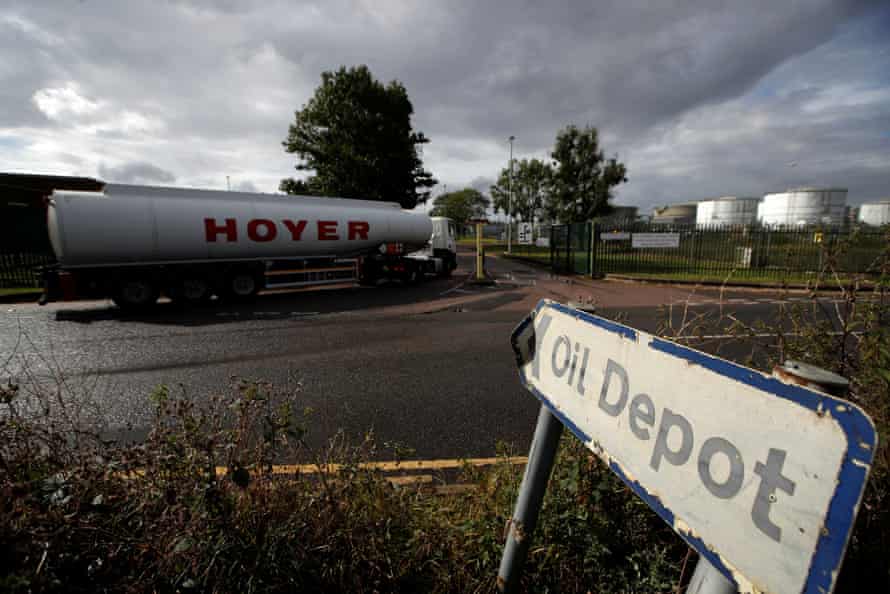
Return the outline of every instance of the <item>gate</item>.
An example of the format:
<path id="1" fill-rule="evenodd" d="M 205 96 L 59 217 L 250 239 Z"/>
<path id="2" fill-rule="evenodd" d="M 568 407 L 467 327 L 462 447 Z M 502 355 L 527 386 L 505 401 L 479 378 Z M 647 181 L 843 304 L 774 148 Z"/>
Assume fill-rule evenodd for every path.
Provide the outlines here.
<path id="1" fill-rule="evenodd" d="M 550 257 L 551 267 L 555 272 L 579 274 L 587 275 L 591 273 L 591 224 L 586 222 L 561 225 L 552 225 L 551 230 L 551 238 L 550 242 L 551 252 Z"/>

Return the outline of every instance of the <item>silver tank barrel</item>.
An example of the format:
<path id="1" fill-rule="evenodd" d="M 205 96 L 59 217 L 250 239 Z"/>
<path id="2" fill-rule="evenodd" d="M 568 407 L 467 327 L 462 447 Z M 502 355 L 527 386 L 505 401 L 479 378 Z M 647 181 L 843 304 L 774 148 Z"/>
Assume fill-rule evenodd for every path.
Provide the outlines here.
<path id="1" fill-rule="evenodd" d="M 108 184 L 102 193 L 61 191 L 52 193 L 47 216 L 50 240 L 62 266 L 80 266 L 260 258 L 265 259 L 312 257 L 348 257 L 374 251 L 383 243 L 403 243 L 407 248 L 422 247 L 430 240 L 433 225 L 427 214 L 400 209 L 399 204 L 359 200 Z"/>

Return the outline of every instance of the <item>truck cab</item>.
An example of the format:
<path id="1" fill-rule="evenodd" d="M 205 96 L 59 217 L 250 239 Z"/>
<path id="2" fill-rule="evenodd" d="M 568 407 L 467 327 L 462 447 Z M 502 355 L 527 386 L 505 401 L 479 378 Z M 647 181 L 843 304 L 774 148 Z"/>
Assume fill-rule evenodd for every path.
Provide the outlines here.
<path id="1" fill-rule="evenodd" d="M 456 268 L 456 227 L 454 223 L 450 218 L 444 217 L 431 217 L 433 231 L 430 242 L 433 257 L 442 258 L 449 268 L 449 273 Z"/>

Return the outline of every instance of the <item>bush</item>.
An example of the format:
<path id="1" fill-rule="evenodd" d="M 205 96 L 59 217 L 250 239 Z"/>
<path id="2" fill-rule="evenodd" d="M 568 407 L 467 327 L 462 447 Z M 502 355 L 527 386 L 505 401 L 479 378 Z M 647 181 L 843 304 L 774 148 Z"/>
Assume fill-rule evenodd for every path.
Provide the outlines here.
<path id="1" fill-rule="evenodd" d="M 522 470 L 505 462 L 491 469 L 464 468 L 462 479 L 477 486 L 461 495 L 439 496 L 413 488 L 394 488 L 380 473 L 361 464 L 381 455 L 371 434 L 357 447 L 348 447 L 341 435 L 323 452 L 311 452 L 302 437 L 308 412 L 295 413 L 299 392 L 281 395 L 266 383 L 238 382 L 229 398 L 217 398 L 202 408 L 162 387 L 153 396 L 156 417 L 146 442 L 127 446 L 103 441 L 100 436 L 69 425 L 47 399 L 42 408 L 24 398 L 15 386 L 5 386 L 2 395 L 5 411 L 0 429 L 0 488 L 3 494 L 0 524 L 2 590 L 14 592 L 179 591 L 247 592 L 272 591 L 375 592 L 492 592 L 507 524 L 518 488 Z M 530 555 L 524 582 L 534 591 L 571 592 L 668 589 L 685 548 L 664 524 L 638 501 L 574 439 L 566 439 L 552 481 L 536 544 Z M 336 461 L 339 471 L 283 475 L 272 473 L 276 456 L 310 456 L 323 470 Z"/>

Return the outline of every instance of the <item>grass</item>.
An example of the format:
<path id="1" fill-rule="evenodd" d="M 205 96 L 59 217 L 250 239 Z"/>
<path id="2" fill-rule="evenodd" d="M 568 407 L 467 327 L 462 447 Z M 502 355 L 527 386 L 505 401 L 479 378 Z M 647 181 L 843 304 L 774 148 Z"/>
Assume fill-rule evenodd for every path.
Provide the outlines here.
<path id="1" fill-rule="evenodd" d="M 0 288 L 0 297 L 14 295 L 35 293 L 39 293 L 42 289 L 35 287 L 13 287 L 9 288 Z"/>
<path id="2" fill-rule="evenodd" d="M 456 243 L 461 246 L 468 246 L 473 247 L 476 245 L 476 241 L 475 237 L 471 237 L 467 238 L 459 238 Z M 483 238 L 482 241 L 483 245 L 487 246 L 491 246 L 499 244 L 506 244 L 503 240 L 492 238 Z"/>
<path id="3" fill-rule="evenodd" d="M 719 284 L 746 286 L 752 285 L 781 287 L 786 285 L 791 286 L 814 286 L 820 276 L 816 273 L 791 274 L 782 276 L 749 274 L 745 273 L 717 273 L 711 274 L 701 273 L 668 272 L 656 273 L 635 272 L 626 274 L 610 273 L 620 277 L 635 280 Z M 839 280 L 845 283 L 861 281 L 861 277 L 854 275 L 839 275 Z M 865 281 L 864 286 L 870 286 L 870 281 Z M 823 279 L 821 284 L 825 284 Z"/>

